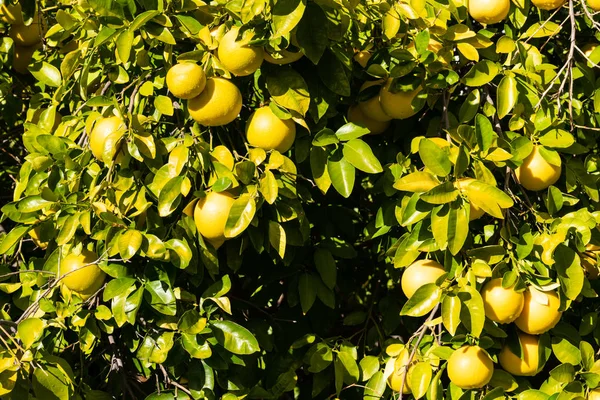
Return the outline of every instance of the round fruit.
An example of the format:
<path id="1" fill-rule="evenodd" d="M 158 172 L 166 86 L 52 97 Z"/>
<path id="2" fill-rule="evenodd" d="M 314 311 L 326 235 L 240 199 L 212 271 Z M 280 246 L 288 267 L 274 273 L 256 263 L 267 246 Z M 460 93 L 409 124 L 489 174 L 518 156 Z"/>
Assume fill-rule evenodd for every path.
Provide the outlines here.
<path id="1" fill-rule="evenodd" d="M 98 254 L 88 250 L 84 250 L 78 255 L 73 253 L 63 258 L 60 264 L 60 276 L 63 277 L 60 282 L 70 290 L 84 296 L 89 297 L 102 287 L 105 279 L 106 275 L 95 263 L 98 259 Z"/>
<path id="2" fill-rule="evenodd" d="M 193 63 L 179 63 L 170 68 L 166 77 L 166 83 L 169 90 L 176 97 L 183 99 L 190 99 L 199 95 L 205 87 L 206 83 L 206 76 L 201 66 Z"/>
<path id="3" fill-rule="evenodd" d="M 242 96 L 237 86 L 226 79 L 220 78 L 208 78 L 204 89 L 199 96 L 193 98 L 188 101 L 188 110 L 193 119 L 199 123 L 206 126 L 220 126 L 225 125 L 235 120 L 242 108 Z"/>
<path id="4" fill-rule="evenodd" d="M 494 24 L 503 21 L 508 15 L 510 8 L 510 0 L 469 0 L 468 5 L 468 12 L 473 19 L 483 24 Z"/>
<path id="5" fill-rule="evenodd" d="M 478 219 L 484 215 L 485 211 L 479 207 L 474 204 L 470 202 L 469 205 L 470 205 L 469 220 L 472 221 Z M 455 187 L 462 191 L 466 190 L 466 187 L 471 183 L 476 180 L 472 178 L 461 178 L 455 182 Z M 444 139 L 438 138 L 431 138 L 430 140 L 437 139 L 442 140 Z"/>
<path id="6" fill-rule="evenodd" d="M 347 117 L 348 121 L 366 128 L 370 131 L 371 134 L 378 134 L 382 133 L 387 130 L 391 123 L 391 121 L 385 121 L 383 122 L 372 119 L 366 116 L 358 105 L 353 105 L 348 109 L 348 113 Z"/>
<path id="7" fill-rule="evenodd" d="M 359 52 L 357 52 L 354 56 L 354 60 L 365 69 L 372 55 L 369 51 L 364 50 Z"/>
<path id="8" fill-rule="evenodd" d="M 503 324 L 513 322 L 520 314 L 524 306 L 524 297 L 523 293 L 519 293 L 511 288 L 506 289 L 502 287 L 502 278 L 497 278 L 491 280 L 484 285 L 481 292 L 484 304 L 485 314 L 490 320 Z"/>
<path id="9" fill-rule="evenodd" d="M 587 398 L 589 400 L 600 400 L 600 388 L 598 388 L 596 389 L 590 390 L 590 391 Z"/>
<path id="10" fill-rule="evenodd" d="M 498 356 L 499 362 L 503 369 L 513 375 L 520 376 L 534 376 L 537 374 L 539 367 L 539 341 L 537 336 L 535 336 L 523 333 L 518 333 L 520 344 L 521 342 L 522 354 L 522 358 L 513 353 L 507 345 L 504 345 Z"/>
<path id="11" fill-rule="evenodd" d="M 407 348 L 403 348 L 397 357 L 394 363 L 394 369 L 392 373 L 388 378 L 388 384 L 391 389 L 395 392 L 400 392 L 401 388 L 403 394 L 411 394 L 411 389 L 409 385 L 408 375 L 403 387 L 402 383 L 404 379 L 404 375 L 406 374 L 407 366 L 410 356 L 410 352 Z M 410 375 L 412 367 L 410 367 L 408 374 Z"/>
<path id="12" fill-rule="evenodd" d="M 7 0 L 5 3 L 0 6 L 0 22 L 11 24 L 23 24 L 22 11 L 20 3 L 7 5 Z"/>
<path id="13" fill-rule="evenodd" d="M 439 277 L 446 273 L 442 265 L 433 260 L 418 260 L 406 268 L 402 276 L 401 283 L 402 290 L 406 297 L 408 298 L 412 297 L 419 288 L 427 284 L 436 282 Z"/>
<path id="14" fill-rule="evenodd" d="M 581 50 L 585 56 L 589 59 L 590 56 L 593 52 L 598 46 L 598 43 L 586 43 L 581 49 Z M 587 66 L 591 68 L 595 66 L 593 62 L 585 60 L 587 61 Z M 598 1 L 598 5 L 600 6 L 600 0 L 596 0 Z"/>
<path id="15" fill-rule="evenodd" d="M 246 125 L 246 136 L 250 145 L 267 150 L 275 149 L 281 153 L 287 152 L 293 144 L 296 136 L 296 128 L 293 119 L 282 120 L 275 115 L 269 106 L 265 106 L 256 110 L 250 117 Z"/>
<path id="16" fill-rule="evenodd" d="M 263 61 L 264 57 L 264 52 L 263 48 L 259 47 L 248 46 L 244 41 L 236 41 L 239 31 L 239 27 L 232 27 L 232 29 L 224 35 L 219 44 L 218 51 L 218 58 L 227 70 L 237 76 L 246 76 L 254 73 L 259 68 Z M 253 35 L 249 35 L 250 39 Z"/>
<path id="17" fill-rule="evenodd" d="M 557 182 L 561 175 L 561 166 L 556 166 L 547 162 L 540 153 L 540 146 L 534 146 L 532 151 L 524 160 L 522 165 L 515 170 L 516 177 L 520 184 L 527 189 L 533 191 L 539 191 L 547 188 Z"/>
<path id="18" fill-rule="evenodd" d="M 15 46 L 13 56 L 13 67 L 16 72 L 21 74 L 25 74 L 29 72 L 28 67 L 36 50 L 40 48 L 41 44 L 25 47 L 21 46 Z"/>
<path id="19" fill-rule="evenodd" d="M 392 78 L 390 78 L 380 92 L 380 101 L 381 107 L 385 114 L 395 119 L 406 119 L 416 114 L 417 110 L 414 110 L 412 106 L 412 101 L 418 94 L 422 90 L 421 86 L 411 91 L 406 92 L 400 91 L 393 93 L 389 91 L 392 82 Z"/>
<path id="20" fill-rule="evenodd" d="M 96 121 L 89 138 L 89 145 L 93 155 L 99 160 L 103 160 L 104 148 L 110 148 L 109 158 L 112 159 L 116 152 L 116 143 L 122 135 L 125 128 L 125 124 L 121 118 L 116 116 L 112 116 L 114 117 L 102 118 Z"/>
<path id="21" fill-rule="evenodd" d="M 463 389 L 474 389 L 483 387 L 490 381 L 494 370 L 493 362 L 485 350 L 478 346 L 463 346 L 453 352 L 448 361 L 448 377 L 453 384 Z"/>
<path id="22" fill-rule="evenodd" d="M 264 59 L 269 63 L 278 65 L 282 65 L 289 64 L 293 62 L 297 61 L 303 57 L 303 53 L 301 51 L 293 52 L 287 50 L 283 50 L 278 52 L 279 56 L 278 58 L 274 58 L 273 56 L 266 52 L 264 54 Z"/>
<path id="23" fill-rule="evenodd" d="M 224 165 L 230 170 L 233 170 L 235 162 L 235 160 L 230 150 L 226 146 L 220 145 L 214 148 L 211 152 L 211 155 L 215 160 Z"/>
<path id="24" fill-rule="evenodd" d="M 548 304 L 542 304 L 534 297 L 530 291 L 525 291 L 524 296 L 524 306 L 522 312 L 514 321 L 518 328 L 522 331 L 529 334 L 538 335 L 544 333 L 554 327 L 560 320 L 562 312 L 558 311 L 560 304 L 559 296 L 554 292 L 537 292 L 537 296 L 546 297 Z"/>
<path id="25" fill-rule="evenodd" d="M 390 121 L 392 118 L 384 112 L 382 107 L 380 103 L 380 92 L 378 94 L 372 97 L 365 101 L 359 102 L 359 106 L 364 115 L 374 120 L 379 122 L 383 122 Z M 377 81 L 367 81 L 361 86 L 360 91 L 361 92 L 370 87 L 375 85 L 380 86 L 382 82 L 381 80 Z"/>
<path id="26" fill-rule="evenodd" d="M 33 22 L 27 26 L 23 24 L 11 25 L 9 32 L 10 37 L 11 37 L 16 45 L 21 46 L 31 46 L 41 42 L 43 36 L 45 31 L 45 27 L 39 23 L 39 19 L 37 13 L 33 16 Z"/>
<path id="27" fill-rule="evenodd" d="M 224 192 L 211 192 L 197 201 L 194 213 L 194 218 L 197 229 L 202 236 L 217 249 L 224 243 L 225 239 L 224 233 L 225 227 L 229 214 L 231 208 L 234 202 L 234 198 L 230 193 Z"/>
<path id="28" fill-rule="evenodd" d="M 564 4 L 566 0 L 532 0 L 532 4 L 541 9 L 548 10 L 554 10 L 560 7 Z"/>
<path id="29" fill-rule="evenodd" d="M 600 0 L 587 0 L 587 4 L 592 10 L 596 11 L 600 11 Z"/>

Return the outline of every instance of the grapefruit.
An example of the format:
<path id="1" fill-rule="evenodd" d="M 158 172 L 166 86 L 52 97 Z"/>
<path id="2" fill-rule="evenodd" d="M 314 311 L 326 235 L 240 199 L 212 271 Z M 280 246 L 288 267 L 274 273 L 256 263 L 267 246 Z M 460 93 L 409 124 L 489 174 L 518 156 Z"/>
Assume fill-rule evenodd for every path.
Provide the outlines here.
<path id="1" fill-rule="evenodd" d="M 527 189 L 533 191 L 539 191 L 547 188 L 557 182 L 561 175 L 561 166 L 556 166 L 549 163 L 544 159 L 540 152 L 540 146 L 534 146 L 532 151 L 524 160 L 522 165 L 515 170 L 516 177 L 520 184 Z"/>
<path id="2" fill-rule="evenodd" d="M 194 63 L 178 63 L 169 69 L 166 78 L 166 83 L 169 90 L 176 97 L 183 99 L 190 99 L 199 95 L 206 85 L 206 77 L 202 67 Z"/>
<path id="3" fill-rule="evenodd" d="M 421 287 L 427 284 L 436 282 L 439 277 L 446 273 L 446 272 L 442 265 L 433 260 L 418 260 L 405 269 L 401 279 L 401 285 L 403 293 L 409 298 L 413 296 L 416 291 Z"/>
<path id="4" fill-rule="evenodd" d="M 225 226 L 232 206 L 235 199 L 229 192 L 210 192 L 196 203 L 194 214 L 195 223 L 199 233 L 210 243 L 217 249 L 223 244 L 226 239 L 224 235 Z"/>
<path id="5" fill-rule="evenodd" d="M 271 150 L 275 149 L 281 153 L 287 152 L 293 144 L 296 136 L 296 127 L 293 119 L 282 120 L 275 115 L 269 106 L 263 106 L 255 111 L 249 118 L 246 125 L 246 136 L 249 144 L 255 147 L 261 148 L 265 150 Z"/>
<path id="6" fill-rule="evenodd" d="M 235 84 L 224 78 L 209 78 L 203 91 L 197 96 L 188 101 L 188 110 L 193 119 L 202 125 L 207 126 L 220 126 L 225 125 L 235 120 L 242 108 L 242 98 L 241 93 Z"/>

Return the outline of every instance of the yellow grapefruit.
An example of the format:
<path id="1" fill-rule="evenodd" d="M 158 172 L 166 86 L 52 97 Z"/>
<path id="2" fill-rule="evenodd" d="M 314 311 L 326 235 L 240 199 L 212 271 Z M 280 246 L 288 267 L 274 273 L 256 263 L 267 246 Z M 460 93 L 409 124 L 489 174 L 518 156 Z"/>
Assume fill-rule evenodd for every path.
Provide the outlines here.
<path id="1" fill-rule="evenodd" d="M 169 69 L 166 78 L 166 83 L 169 90 L 176 97 L 183 99 L 190 99 L 200 95 L 206 84 L 206 77 L 202 67 L 194 63 L 178 63 Z"/>
<path id="2" fill-rule="evenodd" d="M 411 91 L 404 92 L 400 91 L 393 93 L 389 90 L 392 82 L 392 78 L 390 78 L 381 90 L 379 100 L 384 113 L 394 119 L 406 119 L 416 114 L 416 110 L 413 109 L 412 102 L 422 89 L 421 86 Z"/>
<path id="3" fill-rule="evenodd" d="M 402 349 L 394 362 L 394 369 L 392 373 L 388 378 L 388 385 L 394 392 L 398 392 L 402 389 L 402 394 L 410 394 L 411 390 L 409 384 L 408 376 L 403 386 L 401 386 L 408 368 L 410 376 L 410 369 L 408 367 L 408 363 L 410 356 L 410 351 L 406 348 Z"/>
<path id="4" fill-rule="evenodd" d="M 592 10 L 596 11 L 600 11 L 600 0 L 587 0 L 587 4 Z"/>
<path id="5" fill-rule="evenodd" d="M 587 398 L 589 400 L 600 400 L 600 388 L 595 388 L 597 389 L 590 390 L 590 391 Z"/>
<path id="6" fill-rule="evenodd" d="M 106 275 L 96 264 L 91 264 L 98 260 L 98 255 L 91 251 L 85 249 L 78 255 L 72 253 L 62 259 L 60 266 L 60 277 L 63 277 L 60 282 L 70 290 L 79 294 L 82 298 L 89 297 L 102 287 L 105 279 Z"/>
<path id="7" fill-rule="evenodd" d="M 370 131 L 371 134 L 378 134 L 382 133 L 387 130 L 391 123 L 391 121 L 378 121 L 368 117 L 364 114 L 361 108 L 357 105 L 352 105 L 354 106 L 349 107 L 347 117 L 348 121 L 366 128 Z"/>
<path id="8" fill-rule="evenodd" d="M 534 376 L 537 374 L 539 367 L 539 341 L 537 336 L 522 333 L 518 334 L 522 350 L 522 358 L 513 353 L 507 345 L 504 345 L 498 356 L 499 362 L 503 369 L 513 375 L 520 376 Z"/>
<path id="9" fill-rule="evenodd" d="M 393 118 L 386 114 L 383 109 L 380 103 L 380 93 L 379 93 L 365 101 L 359 102 L 359 106 L 364 115 L 374 120 L 380 122 L 384 122 L 389 121 Z M 382 81 L 380 80 L 378 81 L 367 81 L 361 86 L 360 91 L 361 92 L 370 87 L 376 85 L 381 87 Z"/>
<path id="10" fill-rule="evenodd" d="M 220 126 L 225 125 L 235 120 L 242 107 L 242 98 L 241 93 L 235 84 L 226 79 L 220 78 L 209 78 L 203 91 L 197 96 L 188 101 L 188 110 L 193 119 L 199 123 L 206 126 Z"/>
<path id="11" fill-rule="evenodd" d="M 561 175 L 561 166 L 556 166 L 549 163 L 544 159 L 540 152 L 540 146 L 534 146 L 532 151 L 524 160 L 522 165 L 515 170 L 516 177 L 521 185 L 527 189 L 533 191 L 539 191 L 547 188 L 557 182 Z"/>
<path id="12" fill-rule="evenodd" d="M 219 44 L 218 51 L 218 58 L 227 70 L 237 76 L 246 76 L 254 73 L 259 68 L 263 61 L 264 57 L 264 51 L 261 47 L 249 46 L 246 44 L 254 36 L 251 34 L 246 38 L 236 41 L 239 31 L 239 27 L 232 27 L 232 29 L 224 35 Z"/>
<path id="13" fill-rule="evenodd" d="M 296 128 L 293 119 L 282 120 L 274 114 L 269 106 L 265 106 L 256 110 L 249 118 L 246 127 L 246 135 L 249 145 L 267 150 L 275 149 L 281 153 L 287 152 L 293 144 L 296 136 Z"/>
<path id="14" fill-rule="evenodd" d="M 210 192 L 204 197 L 198 200 L 194 212 L 194 220 L 199 233 L 210 243 L 217 249 L 224 243 L 225 239 L 224 232 L 229 213 L 234 201 L 234 197 L 230 193 L 224 192 Z"/>
<path id="15" fill-rule="evenodd" d="M 439 277 L 446 273 L 442 265 L 433 260 L 418 260 L 406 268 L 402 276 L 401 283 L 402 290 L 406 297 L 408 298 L 412 297 L 419 288 L 427 284 L 436 282 Z"/>
<path id="16" fill-rule="evenodd" d="M 40 20 L 37 13 L 33 16 L 33 22 L 29 25 L 19 24 L 11 25 L 9 32 L 9 36 L 13 39 L 14 43 L 19 46 L 32 46 L 38 43 L 40 43 L 45 32 L 45 23 L 40 24 Z"/>
<path id="17" fill-rule="evenodd" d="M 510 8 L 510 0 L 468 0 L 468 12 L 473 19 L 483 24 L 494 24 L 503 21 L 508 15 Z"/>
<path id="18" fill-rule="evenodd" d="M 99 160 L 103 160 L 104 148 L 109 149 L 109 158 L 112 159 L 117 151 L 116 144 L 123 134 L 126 127 L 124 121 L 120 118 L 114 115 L 113 117 L 101 118 L 95 122 L 94 128 L 92 130 L 89 137 L 89 145 L 93 155 Z"/>
<path id="19" fill-rule="evenodd" d="M 541 9 L 548 10 L 554 10 L 562 6 L 566 1 L 567 0 L 532 0 L 532 4 Z"/>
<path id="20" fill-rule="evenodd" d="M 502 287 L 502 278 L 497 278 L 491 280 L 484 285 L 481 292 L 484 304 L 485 314 L 490 320 L 503 324 L 513 322 L 519 316 L 523 309 L 524 305 L 524 295 L 515 291 L 511 288 L 506 289 Z"/>
<path id="21" fill-rule="evenodd" d="M 562 312 L 558 311 L 560 306 L 560 301 L 556 292 L 543 292 L 537 291 L 534 298 L 530 290 L 524 292 L 524 306 L 522 312 L 514 321 L 518 328 L 522 331 L 529 334 L 538 335 L 544 333 L 554 327 L 560 320 Z M 543 301 L 547 304 L 542 304 Z"/>
<path id="22" fill-rule="evenodd" d="M 22 47 L 24 46 L 15 46 L 13 56 L 13 67 L 15 71 L 21 74 L 25 74 L 29 72 L 28 67 L 31 62 L 33 55 L 37 49 L 41 47 L 40 43 L 32 46 Z"/>
<path id="23" fill-rule="evenodd" d="M 485 350 L 478 346 L 463 346 L 453 352 L 448 361 L 448 376 L 451 382 L 463 389 L 475 389 L 483 387 L 490 381 L 494 370 L 493 362 Z"/>

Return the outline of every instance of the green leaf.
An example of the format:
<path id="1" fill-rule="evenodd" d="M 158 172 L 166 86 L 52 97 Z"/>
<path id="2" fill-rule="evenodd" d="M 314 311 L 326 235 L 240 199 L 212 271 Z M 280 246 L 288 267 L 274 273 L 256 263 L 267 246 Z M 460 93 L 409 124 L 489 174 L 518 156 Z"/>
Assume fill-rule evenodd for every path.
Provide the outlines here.
<path id="1" fill-rule="evenodd" d="M 395 182 L 393 186 L 396 190 L 411 192 L 416 192 L 420 193 L 429 191 L 440 185 L 439 180 L 432 174 L 426 171 L 418 171 L 404 176 Z"/>
<path id="2" fill-rule="evenodd" d="M 546 133 L 539 138 L 539 142 L 544 146 L 552 148 L 567 148 L 571 146 L 575 143 L 575 139 L 571 133 L 567 131 L 560 129 L 551 129 Z"/>
<path id="3" fill-rule="evenodd" d="M 134 32 L 141 27 L 158 15 L 161 13 L 157 10 L 150 10 L 141 13 L 137 15 L 129 27 L 130 31 Z"/>
<path id="4" fill-rule="evenodd" d="M 355 124 L 351 122 L 348 122 L 337 130 L 334 135 L 341 141 L 351 141 L 360 137 L 367 135 L 370 131 L 366 128 Z M 337 142 L 332 143 L 338 143 Z"/>
<path id="5" fill-rule="evenodd" d="M 45 327 L 45 321 L 41 319 L 37 318 L 27 318 L 19 323 L 17 327 L 17 331 L 23 345 L 24 349 L 29 349 L 33 344 L 41 339 L 43 335 Z"/>
<path id="6" fill-rule="evenodd" d="M 159 112 L 163 114 L 168 116 L 172 116 L 174 113 L 173 105 L 172 101 L 168 96 L 160 95 L 154 98 L 154 105 Z"/>
<path id="7" fill-rule="evenodd" d="M 503 77 L 498 86 L 497 93 L 496 92 L 497 100 L 497 109 L 498 117 L 501 119 L 507 115 L 513 108 L 517 102 L 518 94 L 517 84 L 516 79 L 512 76 L 508 75 Z"/>
<path id="8" fill-rule="evenodd" d="M 266 170 L 263 176 L 259 181 L 259 190 L 262 195 L 267 203 L 273 204 L 277 198 L 278 194 L 278 186 L 277 181 L 274 175 L 270 170 Z"/>
<path id="9" fill-rule="evenodd" d="M 303 314 L 306 314 L 312 307 L 316 299 L 317 293 L 317 287 L 314 281 L 314 277 L 308 273 L 303 273 L 300 277 L 298 283 L 298 288 L 302 310 Z"/>
<path id="10" fill-rule="evenodd" d="M 200 333 L 205 329 L 207 322 L 207 318 L 201 317 L 198 311 L 194 309 L 184 312 L 180 319 L 178 323 L 178 329 L 183 332 L 191 335 L 195 335 Z"/>
<path id="11" fill-rule="evenodd" d="M 208 342 L 201 337 L 200 335 L 183 333 L 181 336 L 181 342 L 184 349 L 189 353 L 192 358 L 201 359 L 206 359 L 212 357 L 212 351 L 210 346 Z"/>
<path id="12" fill-rule="evenodd" d="M 475 120 L 475 133 L 477 141 L 479 147 L 482 152 L 487 152 L 491 146 L 493 142 L 495 135 L 492 125 L 488 118 L 481 114 L 477 114 Z"/>
<path id="13" fill-rule="evenodd" d="M 146 300 L 154 309 L 163 314 L 171 316 L 175 316 L 177 313 L 176 299 L 172 289 L 165 282 L 159 281 L 153 281 L 151 282 L 146 282 L 144 296 Z"/>
<path id="14" fill-rule="evenodd" d="M 336 57 L 332 51 L 326 50 L 319 64 L 318 73 L 322 83 L 331 91 L 341 96 L 350 96 L 351 93 L 350 82 L 344 66 L 340 60 Z"/>
<path id="15" fill-rule="evenodd" d="M 158 207 L 159 214 L 162 218 L 170 215 L 176 210 L 179 205 L 181 201 L 181 188 L 185 178 L 184 176 L 178 176 L 169 180 L 165 185 L 160 192 L 159 196 Z"/>
<path id="16" fill-rule="evenodd" d="M 386 382 L 384 374 L 380 371 L 377 371 L 369 380 L 366 385 L 364 391 L 364 400 L 373 400 L 380 399 L 383 395 L 386 388 Z"/>
<path id="17" fill-rule="evenodd" d="M 192 260 L 193 255 L 192 251 L 190 247 L 185 239 L 178 239 L 174 238 L 165 242 L 165 247 L 169 250 L 170 258 L 171 263 L 179 269 L 183 269 L 187 268 Z"/>
<path id="18" fill-rule="evenodd" d="M 355 181 L 355 167 L 338 152 L 332 154 L 328 159 L 327 168 L 329 176 L 334 187 L 343 197 L 348 198 L 352 192 Z"/>
<path id="19" fill-rule="evenodd" d="M 300 21 L 306 8 L 306 0 L 277 0 L 274 5 L 272 11 L 273 38 L 275 38 L 286 35 L 292 31 Z"/>
<path id="20" fill-rule="evenodd" d="M 250 193 L 245 193 L 235 200 L 231 208 L 227 221 L 224 233 L 225 233 L 225 237 L 230 238 L 240 235 L 249 225 L 254 217 L 256 210 L 256 206 L 254 198 Z"/>
<path id="21" fill-rule="evenodd" d="M 459 112 L 459 121 L 463 123 L 467 123 L 473 119 L 477 113 L 479 109 L 480 105 L 480 93 L 479 89 L 473 89 L 467 96 L 465 100 L 461 106 Z"/>
<path id="22" fill-rule="evenodd" d="M 370 379 L 379 370 L 380 366 L 379 359 L 374 356 L 367 356 L 360 360 L 359 365 L 361 373 L 361 381 L 366 381 Z"/>
<path id="23" fill-rule="evenodd" d="M 46 200 L 40 195 L 35 195 L 33 196 L 29 196 L 24 198 L 18 202 L 16 206 L 18 211 L 24 213 L 29 213 L 41 210 L 55 203 L 54 202 Z"/>
<path id="24" fill-rule="evenodd" d="M 51 365 L 45 365 L 42 367 L 34 369 L 33 374 L 32 385 L 33 391 L 38 399 L 53 400 L 70 400 L 73 396 L 73 388 L 71 379 L 64 371 L 61 364 L 66 364 L 63 359 L 60 366 Z"/>
<path id="25" fill-rule="evenodd" d="M 17 226 L 10 231 L 2 240 L 0 243 L 0 254 L 6 254 L 11 255 L 14 251 L 14 247 L 29 230 L 30 228 L 27 226 Z"/>
<path id="26" fill-rule="evenodd" d="M 118 59 L 121 63 L 125 63 L 129 60 L 134 38 L 134 35 L 132 31 L 128 29 L 124 29 L 119 35 L 116 42 L 116 52 Z"/>
<path id="27" fill-rule="evenodd" d="M 568 383 L 572 382 L 575 376 L 575 368 L 569 363 L 559 365 L 550 371 L 550 376 L 557 381 L 563 383 Z"/>
<path id="28" fill-rule="evenodd" d="M 296 32 L 296 38 L 300 47 L 305 55 L 317 66 L 329 42 L 327 27 L 329 23 L 327 17 L 319 5 L 309 2 L 307 6 L 304 14 L 298 25 Z"/>
<path id="29" fill-rule="evenodd" d="M 410 380 L 409 384 L 412 391 L 412 394 L 416 400 L 420 399 L 426 394 L 428 389 L 431 382 L 433 373 L 431 365 L 429 362 L 419 362 L 413 366 L 409 375 Z"/>
<path id="30" fill-rule="evenodd" d="M 306 82 L 299 73 L 289 67 L 281 67 L 270 70 L 266 78 L 267 88 L 273 99 L 281 106 L 290 110 L 293 110 L 304 116 L 309 108 L 311 99 Z"/>
<path id="31" fill-rule="evenodd" d="M 563 291 L 567 297 L 572 300 L 576 299 L 580 294 L 584 284 L 584 273 L 580 263 L 580 257 L 571 249 L 563 244 L 559 244 L 554 253 L 555 266 L 560 284 Z"/>
<path id="32" fill-rule="evenodd" d="M 460 319 L 461 303 L 458 297 L 452 294 L 447 294 L 444 298 L 442 302 L 442 321 L 444 326 L 450 334 L 454 336 L 458 327 L 460 323 Z"/>
<path id="33" fill-rule="evenodd" d="M 446 182 L 437 186 L 425 193 L 420 196 L 420 199 L 428 203 L 433 204 L 446 204 L 452 202 L 457 199 L 459 195 L 459 191 L 455 188 L 452 182 Z"/>
<path id="34" fill-rule="evenodd" d="M 260 351 L 259 343 L 249 330 L 231 321 L 212 321 L 210 325 L 219 344 L 221 344 L 225 349 L 234 354 L 241 355 L 248 355 Z"/>
<path id="35" fill-rule="evenodd" d="M 285 255 L 286 245 L 286 233 L 284 229 L 280 224 L 275 221 L 269 221 L 268 226 L 268 230 L 269 242 L 276 251 L 279 256 L 283 259 Z"/>
<path id="36" fill-rule="evenodd" d="M 347 384 L 353 384 L 359 381 L 360 376 L 360 372 L 357 364 L 352 355 L 346 352 L 339 352 L 337 355 L 338 360 L 340 360 L 343 367 L 344 382 Z"/>
<path id="37" fill-rule="evenodd" d="M 405 315 L 415 317 L 419 317 L 424 315 L 431 311 L 440 301 L 442 294 L 442 290 L 434 283 L 429 283 L 420 287 L 404 305 L 399 315 Z"/>
<path id="38" fill-rule="evenodd" d="M 79 220 L 81 214 L 78 213 L 73 215 L 68 216 L 65 220 L 62 221 L 62 225 L 56 239 L 57 245 L 61 246 L 71 241 L 71 240 L 75 234 L 77 229 L 80 225 Z"/>
<path id="39" fill-rule="evenodd" d="M 461 309 L 461 320 L 474 337 L 479 337 L 483 329 L 485 322 L 485 314 L 483 300 L 479 292 L 474 288 L 470 286 L 466 286 L 457 294 L 464 306 Z"/>
<path id="40" fill-rule="evenodd" d="M 62 84 L 62 80 L 61 73 L 55 66 L 44 61 L 36 63 L 29 67 L 29 70 L 34 77 L 39 81 L 44 84 L 53 87 L 58 87 Z"/>
<path id="41" fill-rule="evenodd" d="M 135 255 L 140 248 L 143 240 L 143 236 L 140 231 L 133 229 L 129 229 L 121 234 L 118 241 L 118 246 L 120 254 L 123 259 L 129 259 Z"/>
<path id="42" fill-rule="evenodd" d="M 494 186 L 488 184 L 477 180 L 472 182 L 464 188 L 464 190 L 470 203 L 482 209 L 487 213 L 497 218 L 503 219 L 502 209 L 511 208 L 514 204 L 513 199 L 505 193 Z"/>
<path id="43" fill-rule="evenodd" d="M 541 22 L 535 22 L 521 35 L 521 39 L 536 38 L 540 38 L 557 35 L 560 30 L 561 26 L 551 21 L 545 21 Z"/>
<path id="44" fill-rule="evenodd" d="M 489 60 L 482 60 L 473 66 L 462 79 L 467 86 L 476 87 L 482 86 L 492 81 L 497 75 L 500 71 L 500 68 L 498 64 Z"/>
<path id="45" fill-rule="evenodd" d="M 316 268 L 320 275 L 322 281 L 329 289 L 333 289 L 335 287 L 337 278 L 337 270 L 335 260 L 330 251 L 325 249 L 318 248 L 314 254 L 314 260 Z"/>
<path id="46" fill-rule="evenodd" d="M 103 301 L 109 301 L 121 294 L 132 291 L 128 290 L 133 286 L 137 279 L 125 277 L 121 277 L 116 279 L 110 280 L 107 284 L 103 292 Z"/>
<path id="47" fill-rule="evenodd" d="M 452 164 L 446 153 L 434 142 L 425 138 L 419 142 L 419 156 L 427 168 L 435 175 L 445 177 L 451 172 Z"/>
<path id="48" fill-rule="evenodd" d="M 359 139 L 353 139 L 343 144 L 343 151 L 344 159 L 348 160 L 354 167 L 362 171 L 373 174 L 382 172 L 383 170 L 379 161 L 372 151 L 368 144 Z"/>
<path id="49" fill-rule="evenodd" d="M 468 235 L 469 229 L 469 218 L 467 205 L 461 201 L 455 201 L 446 206 L 434 208 L 431 217 L 431 229 L 434 237 L 440 249 L 445 249 L 447 246 L 452 255 L 456 255 L 462 248 Z"/>
<path id="50" fill-rule="evenodd" d="M 319 147 L 313 146 L 310 150 L 310 163 L 312 175 L 316 185 L 323 194 L 327 193 L 328 190 L 331 185 L 331 179 L 327 167 L 327 155 L 326 151 Z"/>

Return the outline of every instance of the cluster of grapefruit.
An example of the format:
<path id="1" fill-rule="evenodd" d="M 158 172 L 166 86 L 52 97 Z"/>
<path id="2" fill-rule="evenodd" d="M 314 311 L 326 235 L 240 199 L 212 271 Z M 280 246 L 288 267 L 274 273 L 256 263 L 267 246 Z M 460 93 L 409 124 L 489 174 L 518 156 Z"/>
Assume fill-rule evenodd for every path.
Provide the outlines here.
<path id="1" fill-rule="evenodd" d="M 0 8 L 0 22 L 10 24 L 9 35 L 12 39 L 14 43 L 13 64 L 15 71 L 22 74 L 26 73 L 34 52 L 41 47 L 41 41 L 46 28 L 45 23 L 38 13 L 36 12 L 30 23 L 26 24 L 23 18 L 21 5 L 17 3 L 13 5 L 5 3 Z"/>
<path id="2" fill-rule="evenodd" d="M 521 351 L 519 356 L 506 343 L 497 355 L 497 361 L 504 370 L 516 376 L 535 376 L 543 366 L 539 356 L 539 335 L 551 330 L 561 320 L 560 301 L 556 291 L 541 291 L 531 286 L 523 291 L 516 291 L 514 287 L 503 285 L 503 278 L 494 278 L 485 283 L 480 291 L 483 301 L 486 318 L 499 324 L 514 323 L 519 330 L 518 337 Z M 451 382 L 462 389 L 474 389 L 483 387 L 491 380 L 494 369 L 494 362 L 485 349 L 475 345 L 466 345 L 454 351 L 448 360 L 448 375 Z M 442 265 L 432 260 L 419 260 L 407 267 L 402 276 L 401 286 L 404 293 L 409 299 L 424 285 L 437 282 L 447 273 Z M 387 380 L 393 390 L 399 391 L 405 370 L 410 374 L 409 358 L 405 358 L 401 361 L 396 360 L 395 371 Z M 410 385 L 405 385 L 404 392 L 410 392 Z"/>

